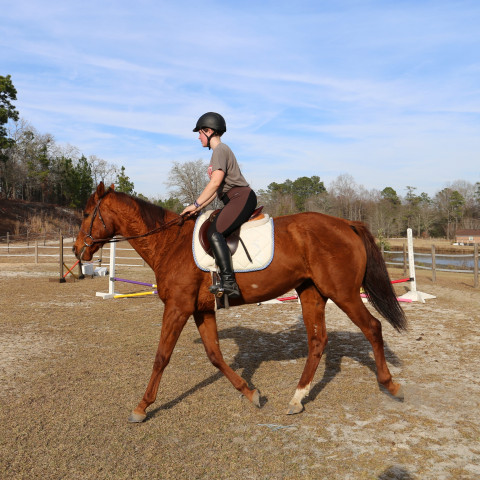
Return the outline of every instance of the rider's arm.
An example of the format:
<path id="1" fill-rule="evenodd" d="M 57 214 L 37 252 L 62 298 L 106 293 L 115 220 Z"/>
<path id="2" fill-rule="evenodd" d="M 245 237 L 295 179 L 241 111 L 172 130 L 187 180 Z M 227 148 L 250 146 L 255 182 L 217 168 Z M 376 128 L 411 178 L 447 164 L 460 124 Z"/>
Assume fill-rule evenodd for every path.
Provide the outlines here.
<path id="1" fill-rule="evenodd" d="M 201 204 L 200 209 L 204 208 L 210 204 L 210 203 L 214 201 L 214 200 L 217 196 L 217 192 L 215 192 L 207 201 Z"/>
<path id="2" fill-rule="evenodd" d="M 209 182 L 203 191 L 197 199 L 196 202 L 199 206 L 191 205 L 187 206 L 183 211 L 182 214 L 190 212 L 195 213 L 199 211 L 204 207 L 212 202 L 215 198 L 217 194 L 217 191 L 221 184 L 226 174 L 221 170 L 215 170 L 212 174 Z"/>
<path id="3" fill-rule="evenodd" d="M 213 171 L 209 182 L 205 188 L 196 201 L 198 204 L 203 205 L 210 203 L 215 197 L 216 193 L 222 182 L 225 176 L 225 171 L 220 170 Z"/>

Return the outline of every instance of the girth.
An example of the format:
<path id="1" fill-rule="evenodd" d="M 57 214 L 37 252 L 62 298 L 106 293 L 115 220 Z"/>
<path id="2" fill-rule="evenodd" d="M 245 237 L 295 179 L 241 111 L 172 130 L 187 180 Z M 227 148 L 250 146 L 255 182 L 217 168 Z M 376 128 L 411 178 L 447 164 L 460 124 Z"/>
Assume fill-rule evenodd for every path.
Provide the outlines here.
<path id="1" fill-rule="evenodd" d="M 218 209 L 213 211 L 209 217 L 202 225 L 199 230 L 199 240 L 202 247 L 208 255 L 213 256 L 211 250 L 210 243 L 207 237 L 208 229 L 210 225 L 215 219 L 221 210 L 222 209 Z M 227 237 L 226 236 L 226 241 L 232 255 L 236 252 L 239 243 L 240 237 L 240 228 L 238 228 Z M 263 216 L 262 211 L 264 206 L 260 206 L 254 210 L 248 221 L 257 220 L 261 219 Z"/>

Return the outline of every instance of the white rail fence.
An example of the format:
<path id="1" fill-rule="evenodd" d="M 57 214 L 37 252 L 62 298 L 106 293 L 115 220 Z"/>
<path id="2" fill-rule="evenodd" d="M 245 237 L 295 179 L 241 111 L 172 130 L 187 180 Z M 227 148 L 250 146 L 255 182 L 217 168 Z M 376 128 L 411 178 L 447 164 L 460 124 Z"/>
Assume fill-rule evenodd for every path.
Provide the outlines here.
<path id="1" fill-rule="evenodd" d="M 412 251 L 407 256 L 407 250 L 399 251 L 384 251 L 383 255 L 388 266 L 401 267 L 406 273 L 411 261 L 417 269 L 427 269 L 432 271 L 432 280 L 436 282 L 436 271 L 473 274 L 475 287 L 480 286 L 478 277 L 479 265 L 478 244 L 475 244 L 473 254 L 438 254 L 434 245 L 432 245 L 431 253 L 416 253 Z M 72 251 L 74 239 L 67 239 L 60 235 L 57 240 L 38 239 L 33 241 L 7 241 L 7 243 L 0 243 L 0 263 L 23 258 L 26 263 L 32 262 L 36 263 L 49 262 L 60 259 L 66 268 L 76 261 Z M 125 242 L 124 246 L 116 245 L 116 265 L 126 267 L 145 267 L 146 265 L 142 258 Z M 106 244 L 95 256 L 92 262 L 99 266 L 109 267 L 110 245 Z"/>
<path id="2" fill-rule="evenodd" d="M 0 244 L 0 262 L 19 261 L 23 258 L 25 263 L 48 263 L 58 261 L 62 255 L 66 264 L 73 264 L 76 260 L 72 250 L 74 239 L 69 239 L 59 236 L 58 240 L 41 241 L 37 240 L 28 243 L 20 242 L 12 242 L 5 244 Z M 118 266 L 133 267 L 146 267 L 145 263 L 135 250 L 125 243 L 125 247 L 116 247 L 116 257 Z M 98 266 L 109 266 L 110 250 L 110 244 L 108 244 L 96 253 L 91 263 L 95 263 Z"/>

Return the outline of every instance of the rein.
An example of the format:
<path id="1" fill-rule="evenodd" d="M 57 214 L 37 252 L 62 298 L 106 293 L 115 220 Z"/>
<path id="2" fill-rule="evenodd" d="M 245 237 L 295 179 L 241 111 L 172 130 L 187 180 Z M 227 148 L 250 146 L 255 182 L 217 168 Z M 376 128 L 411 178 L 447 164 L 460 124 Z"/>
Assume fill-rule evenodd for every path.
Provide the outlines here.
<path id="1" fill-rule="evenodd" d="M 101 214 L 100 209 L 100 205 L 103 198 L 110 192 L 110 188 L 102 197 L 100 197 L 93 211 L 89 231 L 88 233 L 81 229 L 80 231 L 85 234 L 84 244 L 86 247 L 90 247 L 98 243 L 115 243 L 128 240 L 146 237 L 164 230 L 173 225 L 181 226 L 184 222 L 184 216 L 179 215 L 179 219 L 175 218 L 143 234 L 134 235 L 125 237 L 125 236 L 113 238 L 112 237 L 102 238 L 98 238 L 96 239 L 92 237 L 93 224 L 98 213 L 98 218 L 100 219 L 105 230 L 108 230 Z M 87 242 L 87 239 L 91 239 L 92 240 Z"/>

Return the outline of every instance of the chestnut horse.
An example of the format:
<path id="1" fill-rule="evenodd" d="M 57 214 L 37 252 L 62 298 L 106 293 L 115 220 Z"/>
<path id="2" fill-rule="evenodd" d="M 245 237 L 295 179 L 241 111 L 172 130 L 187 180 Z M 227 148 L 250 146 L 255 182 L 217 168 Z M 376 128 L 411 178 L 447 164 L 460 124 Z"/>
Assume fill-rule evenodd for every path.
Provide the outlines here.
<path id="1" fill-rule="evenodd" d="M 302 401 L 308 393 L 316 370 L 327 342 L 325 319 L 325 305 L 329 298 L 338 305 L 361 330 L 372 346 L 376 365 L 378 382 L 393 396 L 402 398 L 401 386 L 393 381 L 385 359 L 381 324 L 367 309 L 359 295 L 362 286 L 374 308 L 398 331 L 406 329 L 406 319 L 394 293 L 383 258 L 371 234 L 364 224 L 310 212 L 274 218 L 275 252 L 271 263 L 265 270 L 236 274 L 242 298 L 230 301 L 231 306 L 262 302 L 284 294 L 294 288 L 299 296 L 308 339 L 308 354 L 305 366 L 287 413 L 291 414 L 303 412 Z M 128 241 L 155 273 L 158 295 L 165 305 L 159 343 L 151 377 L 142 400 L 130 415 L 129 422 L 142 422 L 146 417 L 146 409 L 155 401 L 163 372 L 169 361 L 177 341 L 189 317 L 193 316 L 209 359 L 245 397 L 260 408 L 259 390 L 249 388 L 246 382 L 225 362 L 220 349 L 215 313 L 215 298 L 209 291 L 212 276 L 196 267 L 192 252 L 193 218 L 184 218 L 175 213 L 123 193 L 116 192 L 100 183 L 85 207 L 82 225 L 73 248 L 77 258 L 88 262 L 99 248 L 117 235 Z"/>

